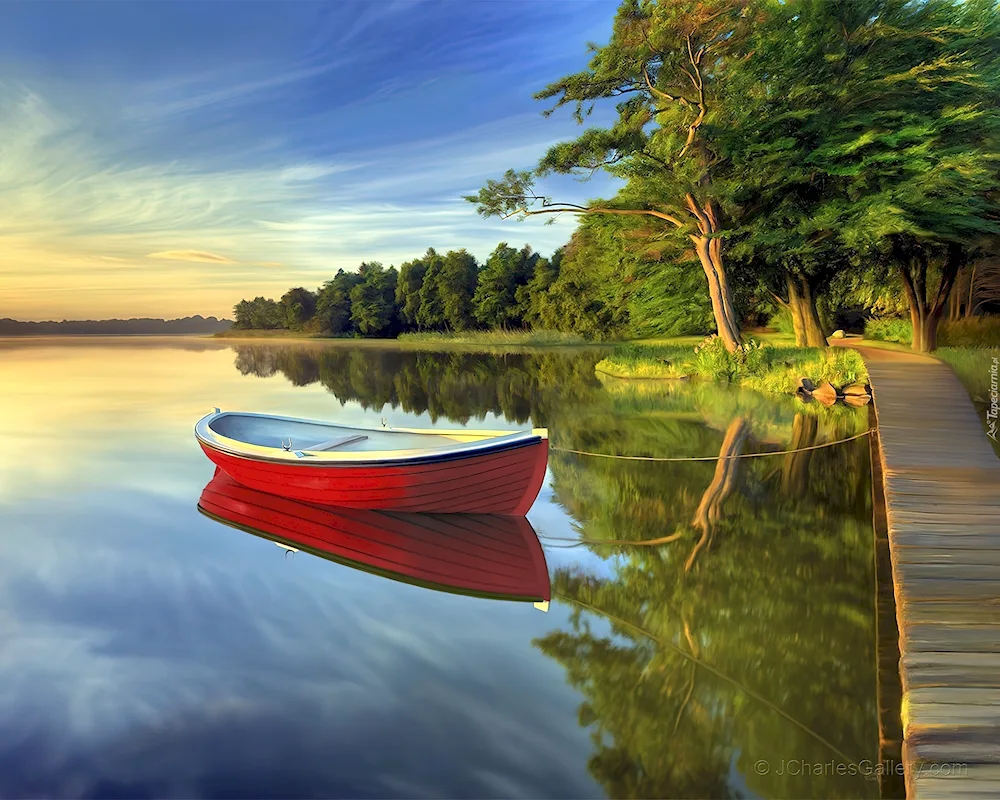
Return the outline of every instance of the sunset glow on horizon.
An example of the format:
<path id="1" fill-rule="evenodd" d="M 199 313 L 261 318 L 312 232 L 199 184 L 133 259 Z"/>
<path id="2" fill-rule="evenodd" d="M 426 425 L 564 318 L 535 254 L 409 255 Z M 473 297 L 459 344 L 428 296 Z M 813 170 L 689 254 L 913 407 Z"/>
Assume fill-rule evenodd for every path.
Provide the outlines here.
<path id="1" fill-rule="evenodd" d="M 318 287 L 341 269 L 354 270 L 363 260 L 397 265 L 426 251 L 466 248 L 482 261 L 501 240 L 549 253 L 567 241 L 577 220 L 507 222 L 479 217 L 462 198 L 509 167 L 529 168 L 550 144 L 580 133 L 568 112 L 542 118 L 546 105 L 531 98 L 554 76 L 581 69 L 589 57 L 580 42 L 607 39 L 615 4 L 603 1 L 463 3 L 404 0 L 384 3 L 82 3 L 3 4 L 0 14 L 0 317 L 37 320 L 204 316 L 229 317 L 237 300 L 260 295 L 278 297 L 292 286 Z M 605 195 L 613 184 L 604 177 L 585 184 L 568 177 L 545 182 L 545 191 L 574 202 Z"/>

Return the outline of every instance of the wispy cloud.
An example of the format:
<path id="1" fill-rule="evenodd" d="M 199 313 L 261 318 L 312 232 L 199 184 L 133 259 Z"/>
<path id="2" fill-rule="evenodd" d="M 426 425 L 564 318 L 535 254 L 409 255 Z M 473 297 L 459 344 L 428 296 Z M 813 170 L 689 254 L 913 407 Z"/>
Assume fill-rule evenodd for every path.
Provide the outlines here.
<path id="1" fill-rule="evenodd" d="M 196 111 L 210 106 L 227 105 L 259 98 L 261 94 L 272 93 L 294 83 L 317 77 L 336 69 L 348 66 L 352 61 L 346 57 L 311 66 L 300 66 L 253 80 L 244 80 L 212 88 L 192 86 L 190 80 L 185 83 L 183 96 L 170 100 L 163 97 L 166 91 L 161 91 L 161 96 L 136 105 L 125 110 L 124 118 L 145 122 Z"/>
<path id="2" fill-rule="evenodd" d="M 553 225 L 483 220 L 461 197 L 510 166 L 528 166 L 553 142 L 579 131 L 569 120 L 543 120 L 527 96 L 506 109 L 507 84 L 524 86 L 522 67 L 504 56 L 493 39 L 523 44 L 527 35 L 507 11 L 492 7 L 455 21 L 461 28 L 447 42 L 435 33 L 421 34 L 425 23 L 407 2 L 393 11 L 355 13 L 324 6 L 320 18 L 308 20 L 308 36 L 292 58 L 273 52 L 255 60 L 249 52 L 192 73 L 182 64 L 153 80 L 80 83 L 74 93 L 62 82 L 0 80 L 0 282 L 7 314 L 21 317 L 228 314 L 240 296 L 281 293 L 290 285 L 318 286 L 339 268 L 352 269 L 365 259 L 397 264 L 431 247 L 464 247 L 484 258 L 500 240 L 528 241 L 545 253 L 565 242 L 576 221 L 566 218 Z M 605 194 L 609 183 L 578 184 L 569 179 L 558 186 L 569 201 Z M 411 53 L 406 74 L 382 57 L 393 52 Z M 420 13 L 450 15 L 454 6 L 426 3 Z M 516 6 L 518 13 L 536 13 L 533 6 Z"/>
<path id="3" fill-rule="evenodd" d="M 193 250 L 177 250 L 175 251 L 166 251 L 148 254 L 148 257 L 169 260 L 212 263 L 233 264 L 238 262 L 218 254 L 205 251 Z"/>

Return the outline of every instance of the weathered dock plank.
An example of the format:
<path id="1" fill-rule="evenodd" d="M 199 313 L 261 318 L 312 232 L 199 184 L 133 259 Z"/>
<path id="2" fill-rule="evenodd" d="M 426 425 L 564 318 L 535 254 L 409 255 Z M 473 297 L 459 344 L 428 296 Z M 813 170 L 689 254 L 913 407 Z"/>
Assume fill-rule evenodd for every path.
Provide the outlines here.
<path id="1" fill-rule="evenodd" d="M 972 600 L 952 598 L 944 601 L 922 601 L 905 603 L 896 610 L 913 624 L 941 622 L 949 622 L 956 625 L 971 624 L 1000 624 L 1000 605 L 991 605 Z"/>
<path id="2" fill-rule="evenodd" d="M 1000 791 L 1000 465 L 966 391 L 949 367 L 934 359 L 861 347 L 870 377 L 879 434 L 880 456 L 899 635 L 903 728 L 903 758 L 908 798 L 994 798 Z"/>

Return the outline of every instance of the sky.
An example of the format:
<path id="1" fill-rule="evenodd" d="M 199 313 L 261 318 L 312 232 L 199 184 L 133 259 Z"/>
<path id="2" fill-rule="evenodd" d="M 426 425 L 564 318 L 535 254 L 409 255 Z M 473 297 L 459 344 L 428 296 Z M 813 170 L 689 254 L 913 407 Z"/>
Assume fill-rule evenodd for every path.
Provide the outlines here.
<path id="1" fill-rule="evenodd" d="M 461 198 L 510 167 L 529 168 L 552 143 L 580 135 L 568 108 L 544 119 L 546 103 L 531 96 L 550 82 L 587 65 L 587 41 L 607 42 L 617 4 L 614 0 L 369 0 L 317 4 L 306 2 L 2 2 L 0 16 L 0 317 L 33 320 L 127 317 L 227 316 L 241 297 L 278 296 L 292 286 L 318 287 L 339 269 L 354 270 L 365 259 L 398 265 L 432 248 L 466 248 L 482 261 L 501 240 L 547 254 L 568 240 L 577 219 L 486 220 Z M 577 202 L 613 193 L 612 180 L 601 176 L 585 183 L 567 175 L 539 184 L 546 195 Z M 614 108 L 597 110 L 590 124 L 607 122 Z"/>

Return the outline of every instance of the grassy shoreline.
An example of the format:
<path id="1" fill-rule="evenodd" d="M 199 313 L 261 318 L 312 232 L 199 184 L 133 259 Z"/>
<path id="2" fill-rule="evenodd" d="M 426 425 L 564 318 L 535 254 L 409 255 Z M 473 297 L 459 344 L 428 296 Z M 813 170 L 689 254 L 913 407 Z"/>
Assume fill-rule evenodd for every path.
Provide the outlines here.
<path id="1" fill-rule="evenodd" d="M 201 337 L 221 341 L 315 344 L 375 349 L 388 347 L 409 350 L 457 350 L 493 353 L 512 352 L 550 352 L 554 350 L 610 350 L 607 356 L 596 364 L 595 371 L 600 375 L 623 380 L 660 381 L 695 379 L 727 383 L 767 393 L 792 394 L 799 378 L 807 377 L 815 381 L 828 380 L 835 386 L 867 382 L 868 374 L 860 354 L 849 348 L 797 348 L 791 335 L 778 332 L 754 332 L 751 336 L 764 346 L 756 364 L 747 369 L 723 360 L 714 363 L 694 351 L 706 341 L 704 336 L 661 337 L 621 342 L 589 342 L 578 336 L 548 331 L 491 331 L 456 333 L 408 333 L 396 338 L 359 338 L 280 330 L 230 330 Z M 931 355 L 949 364 L 977 403 L 983 403 L 988 391 L 988 366 L 990 357 L 998 352 L 995 348 L 942 347 Z M 913 353 L 909 345 L 881 340 L 857 339 L 859 345 L 900 352 Z"/>
<path id="2" fill-rule="evenodd" d="M 330 346 L 347 346 L 357 348 L 396 348 L 406 350 L 460 350 L 495 353 L 508 352 L 542 352 L 556 350 L 579 350 L 610 349 L 614 343 L 588 341 L 576 335 L 542 331 L 491 331 L 459 333 L 414 333 L 402 334 L 397 338 L 369 338 L 338 336 L 282 330 L 231 330 L 209 335 L 214 340 L 275 344 L 279 343 L 320 344 Z"/>
<path id="3" fill-rule="evenodd" d="M 207 338 L 224 339 L 277 339 L 300 340 L 334 340 L 339 339 L 348 340 L 348 337 L 336 337 L 323 334 L 284 330 L 232 329 L 209 334 Z"/>
<path id="4" fill-rule="evenodd" d="M 791 394 L 795 391 L 800 378 L 809 378 L 815 382 L 828 381 L 836 387 L 868 382 L 868 374 L 863 359 L 857 351 L 846 348 L 801 348 L 789 343 L 789 336 L 764 334 L 758 337 L 749 337 L 743 350 L 735 354 L 727 354 L 718 338 L 703 340 L 698 337 L 686 337 L 676 341 L 664 340 L 642 341 L 619 345 L 594 368 L 600 373 L 612 377 L 626 379 L 661 380 L 697 379 L 726 383 L 767 393 Z M 698 344 L 691 345 L 690 338 L 698 339 Z"/>

